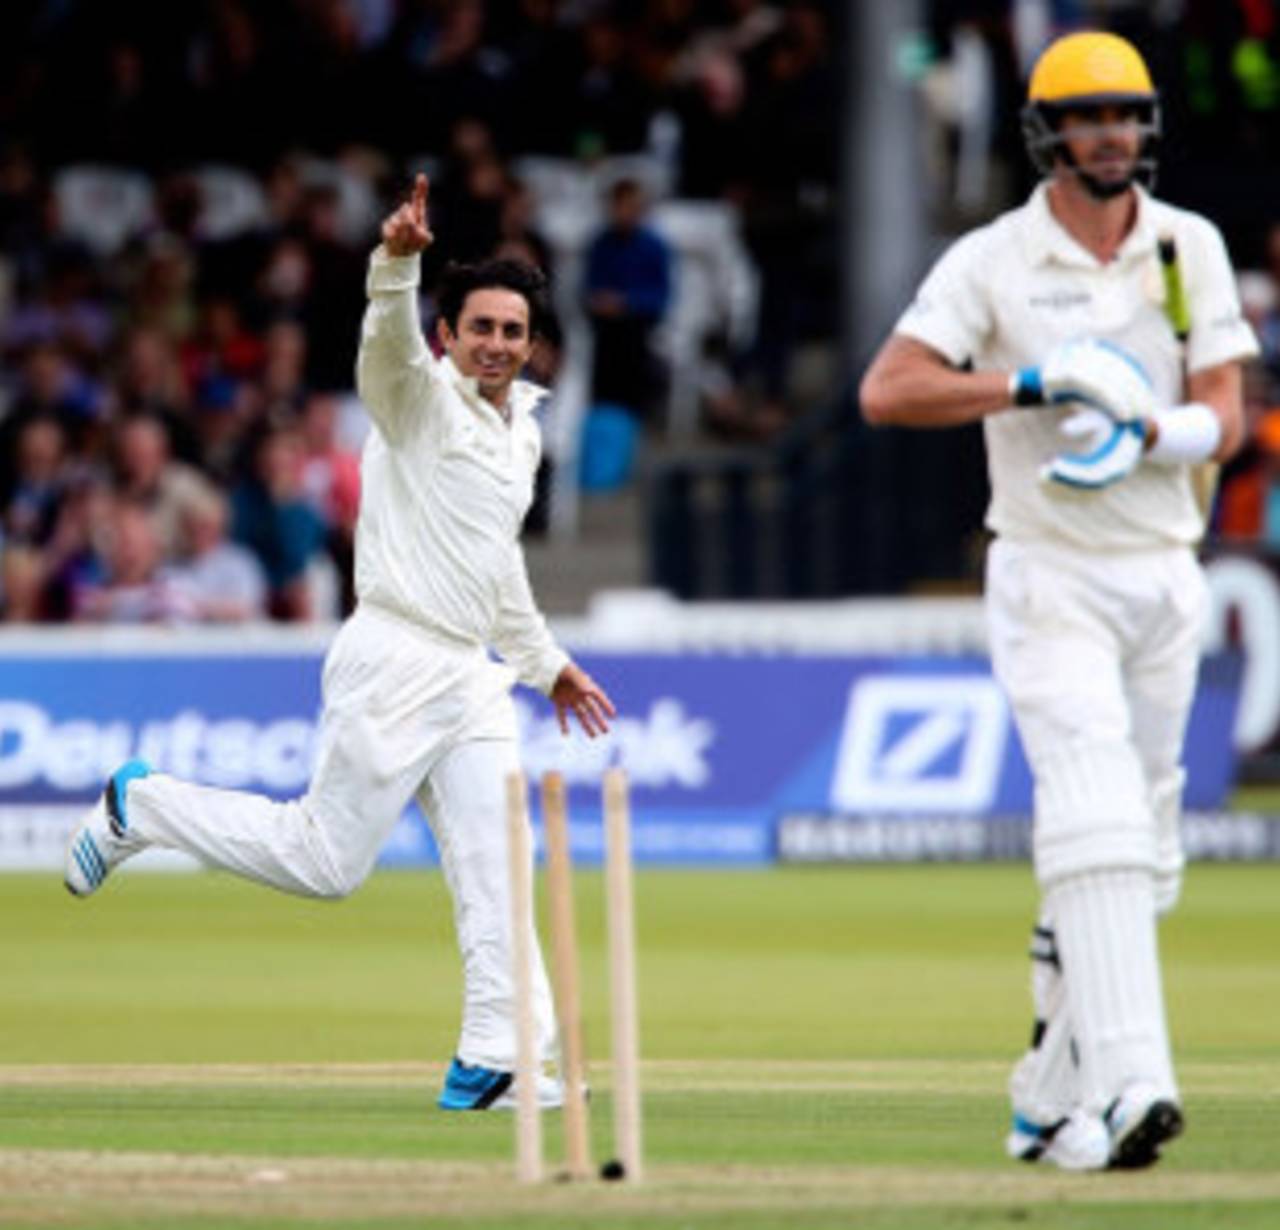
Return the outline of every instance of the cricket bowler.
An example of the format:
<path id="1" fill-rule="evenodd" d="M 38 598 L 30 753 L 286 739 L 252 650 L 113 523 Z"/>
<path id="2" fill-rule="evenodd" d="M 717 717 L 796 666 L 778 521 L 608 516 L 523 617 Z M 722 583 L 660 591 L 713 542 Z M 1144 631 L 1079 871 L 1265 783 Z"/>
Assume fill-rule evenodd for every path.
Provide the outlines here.
<path id="1" fill-rule="evenodd" d="M 519 767 L 512 686 L 516 679 L 550 696 L 565 734 L 572 714 L 589 737 L 606 733 L 615 708 L 606 693 L 556 645 L 532 597 L 519 539 L 541 453 L 540 431 L 532 412 L 543 391 L 519 379 L 548 313 L 545 280 L 533 267 L 509 260 L 448 267 L 436 292 L 443 359 L 434 357 L 422 333 L 418 305 L 421 252 L 430 244 L 427 178 L 418 175 L 410 199 L 389 215 L 370 263 L 357 373 L 358 392 L 374 423 L 362 457 L 362 494 L 356 541 L 356 609 L 337 634 L 323 665 L 323 714 L 313 778 L 305 795 L 291 802 L 188 784 L 133 760 L 117 770 L 69 845 L 64 878 L 73 895 L 88 896 L 125 859 L 151 845 L 184 851 L 213 866 L 299 896 L 342 898 L 361 885 L 407 802 L 415 796 L 433 827 L 452 901 L 465 978 L 461 1036 L 438 1104 L 446 1110 L 483 1109 L 513 1105 L 514 1029 L 505 778 Z M 542 1056 L 553 1057 L 555 1019 L 540 953 L 535 961 L 535 1012 Z M 559 1080 L 544 1075 L 538 1091 L 542 1105 L 560 1104 Z"/>

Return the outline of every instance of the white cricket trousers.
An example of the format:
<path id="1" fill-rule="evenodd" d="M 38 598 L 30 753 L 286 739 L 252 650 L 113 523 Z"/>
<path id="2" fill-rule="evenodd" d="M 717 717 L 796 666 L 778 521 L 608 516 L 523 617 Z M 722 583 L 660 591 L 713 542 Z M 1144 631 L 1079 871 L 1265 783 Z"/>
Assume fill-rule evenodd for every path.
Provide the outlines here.
<path id="1" fill-rule="evenodd" d="M 1196 682 L 1208 591 L 1203 573 L 1189 548 L 1172 547 L 1140 552 L 1107 553 L 997 539 L 988 550 L 986 604 L 993 670 L 1010 702 L 1035 783 L 1035 864 L 1042 887 L 1081 870 L 1137 866 L 1175 877 L 1183 866 L 1177 827 L 1182 785 L 1181 750 Z"/>
<path id="2" fill-rule="evenodd" d="M 1194 691 L 1207 592 L 1202 572 L 1189 549 L 1174 547 L 1127 553 L 1085 552 L 1066 547 L 998 540 L 988 554 L 987 605 L 993 668 L 1010 701 L 1035 782 L 1034 862 L 1043 897 L 1042 916 L 1057 934 L 1069 1027 L 1079 1057 L 1078 1103 L 1100 1112 L 1127 1087 L 1142 1081 L 1176 1098 L 1159 966 L 1155 916 L 1162 897 L 1175 896 L 1183 860 L 1177 829 L 1182 785 L 1181 748 Z M 1055 1101 L 1063 1091 L 1044 1091 Z"/>
<path id="3" fill-rule="evenodd" d="M 366 879 L 383 844 L 410 799 L 415 796 L 432 825 L 451 896 L 464 976 L 464 1002 L 458 1055 L 464 1062 L 511 1071 L 515 1059 L 511 927 L 504 778 L 519 766 L 510 669 L 490 660 L 482 648 L 449 641 L 374 608 L 361 606 L 342 627 L 328 653 L 323 672 L 324 706 L 313 778 L 305 796 L 282 804 L 258 795 L 198 786 L 159 773 L 134 781 L 127 790 L 130 827 L 148 843 L 188 852 L 209 865 L 299 896 L 345 897 Z M 542 1056 L 550 1059 L 554 1048 L 554 1016 L 542 957 L 535 941 L 535 1010 Z"/>

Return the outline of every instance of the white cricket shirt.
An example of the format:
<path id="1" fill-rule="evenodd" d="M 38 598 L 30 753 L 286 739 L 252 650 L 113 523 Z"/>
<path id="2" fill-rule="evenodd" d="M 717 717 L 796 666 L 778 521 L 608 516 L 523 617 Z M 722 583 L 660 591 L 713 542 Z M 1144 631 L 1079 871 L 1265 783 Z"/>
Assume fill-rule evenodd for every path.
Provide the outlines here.
<path id="1" fill-rule="evenodd" d="M 1106 338 L 1133 354 L 1146 367 L 1161 407 L 1185 400 L 1181 349 L 1163 309 L 1164 287 L 1157 251 L 1158 236 L 1174 236 L 1191 318 L 1185 365 L 1192 372 L 1257 354 L 1257 342 L 1240 309 L 1235 282 L 1221 234 L 1207 219 L 1158 201 L 1139 189 L 1136 223 L 1114 259 L 1105 266 L 1078 244 L 1052 215 L 1043 183 L 1023 205 L 957 241 L 934 266 L 894 330 L 929 345 L 957 367 L 971 361 L 975 370 L 1009 370 L 1042 362 L 1056 344 L 1077 337 Z M 986 523 L 997 534 L 1023 540 L 1054 540 L 1088 548 L 1127 550 L 1198 542 L 1204 527 L 1192 490 L 1190 466 L 1144 464 L 1122 481 L 1098 491 L 1077 490 L 1038 479 L 1039 467 L 1069 445 L 1056 426 L 1074 407 L 1013 409 L 983 419 L 992 496 Z"/>
<path id="2" fill-rule="evenodd" d="M 418 313 L 419 257 L 390 257 L 380 245 L 371 258 L 367 286 L 370 301 L 364 318 L 357 367 L 358 392 L 374 423 L 363 450 L 361 503 L 357 527 L 355 581 L 359 600 L 449 639 L 496 648 L 524 683 L 547 693 L 569 658 L 555 643 L 533 600 L 518 538 L 531 498 L 541 451 L 540 429 L 531 412 L 543 393 L 537 386 L 516 380 L 509 395 L 510 423 L 479 394 L 475 380 L 463 376 L 449 359 L 436 360 L 424 340 Z"/>

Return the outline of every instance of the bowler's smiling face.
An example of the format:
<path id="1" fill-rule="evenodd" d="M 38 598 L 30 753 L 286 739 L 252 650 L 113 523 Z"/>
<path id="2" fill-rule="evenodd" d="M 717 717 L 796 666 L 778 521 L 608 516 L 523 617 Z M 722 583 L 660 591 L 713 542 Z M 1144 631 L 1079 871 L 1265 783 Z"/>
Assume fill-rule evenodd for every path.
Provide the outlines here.
<path id="1" fill-rule="evenodd" d="M 469 292 L 459 315 L 457 333 L 453 332 L 445 320 L 439 322 L 439 335 L 454 364 L 463 375 L 475 378 L 481 395 L 495 405 L 503 405 L 513 382 L 530 359 L 533 347 L 527 300 L 520 293 L 503 288 L 484 288 Z"/>

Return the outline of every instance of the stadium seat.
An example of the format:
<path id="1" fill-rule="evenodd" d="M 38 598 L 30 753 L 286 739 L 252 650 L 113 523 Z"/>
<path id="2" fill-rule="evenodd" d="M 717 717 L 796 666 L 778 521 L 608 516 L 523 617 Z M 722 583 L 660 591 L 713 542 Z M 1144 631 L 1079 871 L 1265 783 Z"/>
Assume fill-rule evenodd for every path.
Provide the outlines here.
<path id="1" fill-rule="evenodd" d="M 729 205 L 717 202 L 674 200 L 661 203 L 654 212 L 653 225 L 670 243 L 676 256 L 674 299 L 654 342 L 670 368 L 670 389 L 667 416 L 668 430 L 674 437 L 686 436 L 696 431 L 700 394 L 707 373 L 705 351 L 708 340 L 719 334 L 733 352 L 744 350 L 754 337 L 759 297 L 758 277 L 739 237 L 738 213 Z"/>
<path id="2" fill-rule="evenodd" d="M 213 164 L 199 167 L 195 174 L 201 196 L 202 205 L 199 220 L 199 231 L 204 238 L 215 241 L 227 240 L 265 225 L 268 215 L 266 199 L 260 183 L 252 174 L 242 168 Z"/>
<path id="3" fill-rule="evenodd" d="M 58 172 L 54 180 L 54 192 L 63 233 L 82 241 L 98 256 L 113 256 L 132 238 L 142 231 L 154 221 L 154 190 L 150 179 L 142 173 L 118 167 L 90 164 L 73 164 Z"/>

